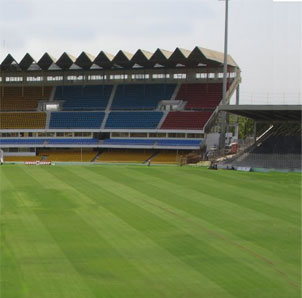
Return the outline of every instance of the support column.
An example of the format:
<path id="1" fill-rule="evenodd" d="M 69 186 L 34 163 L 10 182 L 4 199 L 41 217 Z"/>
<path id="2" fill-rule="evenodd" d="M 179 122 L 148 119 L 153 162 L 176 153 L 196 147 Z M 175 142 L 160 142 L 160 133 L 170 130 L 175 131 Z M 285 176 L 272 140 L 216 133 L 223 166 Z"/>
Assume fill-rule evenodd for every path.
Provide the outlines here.
<path id="1" fill-rule="evenodd" d="M 235 115 L 235 137 L 238 141 L 239 137 L 239 123 L 238 119 L 239 119 L 238 115 Z M 238 85 L 236 89 L 236 105 L 239 105 L 240 93 L 240 86 Z"/>
<path id="2" fill-rule="evenodd" d="M 254 130 L 253 135 L 254 133 L 253 139 L 254 137 L 254 143 L 256 143 L 257 135 L 257 123 L 255 120 L 254 125 Z"/>
<path id="3" fill-rule="evenodd" d="M 223 82 L 223 97 L 222 104 L 225 105 L 227 104 L 226 94 L 227 88 L 227 67 L 228 47 L 228 8 L 229 0 L 225 0 L 225 29 L 224 50 L 224 64 L 223 71 L 224 69 Z M 225 143 L 226 125 L 227 115 L 226 117 L 226 112 L 221 112 L 221 130 L 219 143 L 220 151 L 224 156 Z"/>

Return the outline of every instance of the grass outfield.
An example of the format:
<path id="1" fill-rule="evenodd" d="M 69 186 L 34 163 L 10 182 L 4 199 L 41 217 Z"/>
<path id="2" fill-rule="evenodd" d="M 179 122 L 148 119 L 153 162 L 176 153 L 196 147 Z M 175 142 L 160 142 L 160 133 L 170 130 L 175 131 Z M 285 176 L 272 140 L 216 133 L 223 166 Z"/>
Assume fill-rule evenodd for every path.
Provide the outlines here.
<path id="1" fill-rule="evenodd" d="M 229 171 L 212 171 L 200 168 L 157 166 L 65 166 L 61 165 L 49 166 L 4 165 L 0 169 L 1 227 L 0 252 L 1 283 L 0 292 L 1 298 L 170 298 L 194 298 L 198 297 L 213 298 L 291 298 L 300 297 L 301 268 L 301 174 L 249 173 Z"/>

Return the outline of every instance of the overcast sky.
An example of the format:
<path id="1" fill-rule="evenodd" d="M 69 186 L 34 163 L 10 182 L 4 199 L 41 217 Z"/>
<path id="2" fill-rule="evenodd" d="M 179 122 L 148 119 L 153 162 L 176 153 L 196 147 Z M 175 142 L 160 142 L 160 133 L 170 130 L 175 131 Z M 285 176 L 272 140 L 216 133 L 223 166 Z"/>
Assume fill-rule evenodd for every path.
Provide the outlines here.
<path id="1" fill-rule="evenodd" d="M 170 50 L 180 47 L 192 50 L 196 45 L 216 50 L 223 51 L 224 33 L 224 2 L 216 0 L 71 0 L 0 0 L 0 61 L 4 59 L 7 53 L 11 53 L 19 62 L 28 51 L 37 61 L 45 51 L 58 58 L 65 51 L 75 56 L 79 55 L 83 50 L 96 56 L 102 50 L 115 54 L 120 48 L 133 53 L 139 48 L 152 51 L 159 47 Z M 283 92 L 287 102 L 297 101 L 298 93 L 302 96 L 302 2 L 273 2 L 273 0 L 231 0 L 229 15 L 229 52 L 241 68 L 243 77 L 241 92 L 242 102 L 254 102 L 274 98 L 277 104 L 283 100 Z"/>

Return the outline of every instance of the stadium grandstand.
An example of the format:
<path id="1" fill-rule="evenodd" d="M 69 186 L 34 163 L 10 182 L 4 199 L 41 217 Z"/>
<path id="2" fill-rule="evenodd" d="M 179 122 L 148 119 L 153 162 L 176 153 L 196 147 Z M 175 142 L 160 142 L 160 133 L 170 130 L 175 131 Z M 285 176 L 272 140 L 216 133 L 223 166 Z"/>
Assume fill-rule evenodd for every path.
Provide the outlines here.
<path id="1" fill-rule="evenodd" d="M 34 160 L 104 162 L 139 162 L 178 163 L 182 157 L 199 150 L 205 143 L 205 128 L 217 120 L 217 108 L 222 101 L 223 53 L 199 47 L 195 47 L 192 51 L 176 48 L 174 52 L 158 49 L 153 53 L 139 49 L 133 54 L 120 50 L 115 56 L 102 51 L 95 57 L 83 51 L 77 58 L 65 52 L 57 60 L 46 53 L 36 62 L 28 52 L 19 63 L 10 54 L 1 62 L 0 91 L 0 147 L 3 149 L 6 161 Z M 241 80 L 239 67 L 230 55 L 228 57 L 227 102 L 238 89 Z"/>
<path id="2" fill-rule="evenodd" d="M 220 105 L 218 110 L 249 118 L 254 120 L 254 133 L 253 142 L 248 146 L 232 157 L 221 163 L 222 167 L 232 168 L 263 169 L 288 170 L 295 171 L 301 171 L 302 166 L 301 149 L 301 105 Z"/>

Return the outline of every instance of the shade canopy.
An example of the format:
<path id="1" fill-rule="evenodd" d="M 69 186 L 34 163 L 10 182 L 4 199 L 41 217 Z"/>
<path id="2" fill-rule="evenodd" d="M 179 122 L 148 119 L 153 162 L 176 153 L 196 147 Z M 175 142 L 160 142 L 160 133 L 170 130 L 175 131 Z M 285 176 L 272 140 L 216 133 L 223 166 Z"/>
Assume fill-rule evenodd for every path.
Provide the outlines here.
<path id="1" fill-rule="evenodd" d="M 99 68 L 102 69 L 121 68 L 128 69 L 140 67 L 145 68 L 150 68 L 163 67 L 170 68 L 182 66 L 183 67 L 198 67 L 202 66 L 213 67 L 221 67 L 224 62 L 224 53 L 199 47 L 196 47 L 192 50 L 183 49 L 178 47 L 173 52 L 159 48 L 154 52 L 138 49 L 134 54 L 123 50 L 118 51 L 116 55 L 101 51 L 96 57 L 83 51 L 77 58 L 68 53 L 65 52 L 57 59 L 46 53 L 37 61 L 28 53 L 23 57 L 19 63 L 14 58 L 11 54 L 7 55 L 0 65 L 1 71 L 26 71 L 31 69 L 33 64 L 37 65 L 42 70 L 49 70 L 58 69 L 67 70 L 82 69 L 86 70 Z M 228 54 L 228 66 L 238 68 L 238 66 L 232 57 Z"/>

